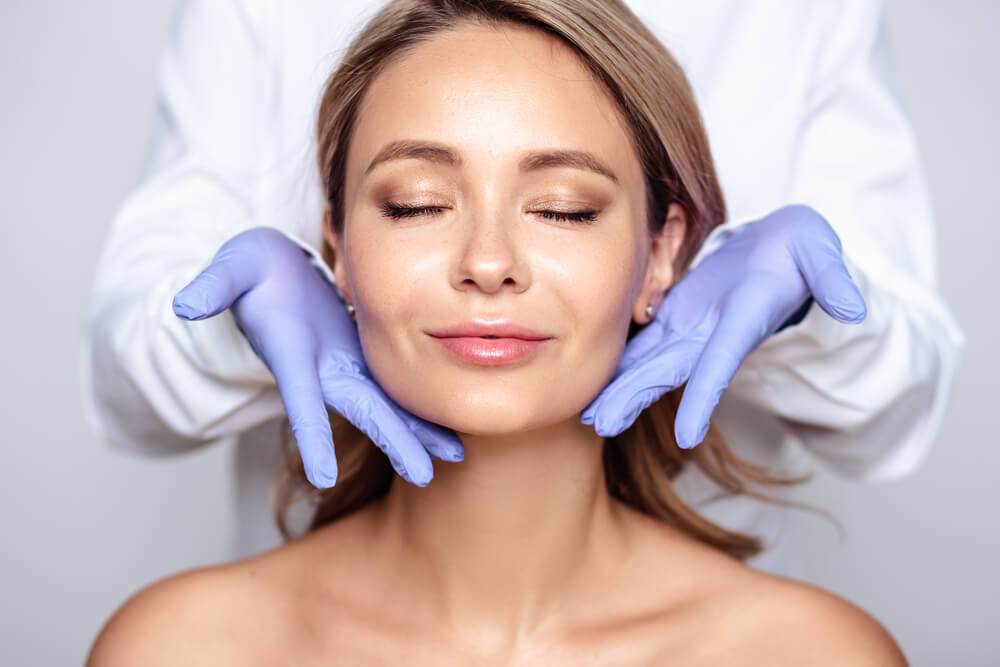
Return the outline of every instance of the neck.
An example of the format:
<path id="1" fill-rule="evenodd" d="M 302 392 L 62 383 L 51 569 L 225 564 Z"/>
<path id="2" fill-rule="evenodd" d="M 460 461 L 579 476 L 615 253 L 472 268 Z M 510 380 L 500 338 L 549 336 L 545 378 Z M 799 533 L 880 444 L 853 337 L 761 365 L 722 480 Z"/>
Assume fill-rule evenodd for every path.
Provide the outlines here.
<path id="1" fill-rule="evenodd" d="M 494 636 L 500 641 L 511 641 L 531 633 L 578 604 L 582 589 L 594 584 L 591 573 L 615 572 L 614 561 L 624 540 L 622 516 L 606 489 L 602 460 L 603 439 L 576 419 L 545 429 L 501 437 L 460 435 L 467 455 L 461 463 L 435 462 L 435 478 L 424 489 L 395 479 L 388 494 L 377 510 L 378 543 L 396 558 L 413 598 L 430 603 L 430 613 L 446 628 Z"/>

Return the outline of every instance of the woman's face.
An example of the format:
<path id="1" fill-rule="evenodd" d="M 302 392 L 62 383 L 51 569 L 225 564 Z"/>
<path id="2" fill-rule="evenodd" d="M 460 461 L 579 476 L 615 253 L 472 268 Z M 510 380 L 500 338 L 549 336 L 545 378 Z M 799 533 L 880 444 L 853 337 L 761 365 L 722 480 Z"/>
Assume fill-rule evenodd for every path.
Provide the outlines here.
<path id="1" fill-rule="evenodd" d="M 347 157 L 343 231 L 338 239 L 327 223 L 327 238 L 336 251 L 334 273 L 347 301 L 355 305 L 362 348 L 371 373 L 390 397 L 411 413 L 469 435 L 507 434 L 551 425 L 578 417 L 609 380 L 621 356 L 631 318 L 644 323 L 647 302 L 655 306 L 673 280 L 670 265 L 683 239 L 683 212 L 672 204 L 663 234 L 652 237 L 645 218 L 645 186 L 638 156 L 616 107 L 567 45 L 538 30 L 512 26 L 501 28 L 469 25 L 439 35 L 411 50 L 379 74 L 369 88 L 359 112 Z M 529 329 L 546 338 L 535 342 L 441 337 L 448 328 L 499 321 Z M 478 348 L 482 356 L 473 359 L 452 350 Z"/>

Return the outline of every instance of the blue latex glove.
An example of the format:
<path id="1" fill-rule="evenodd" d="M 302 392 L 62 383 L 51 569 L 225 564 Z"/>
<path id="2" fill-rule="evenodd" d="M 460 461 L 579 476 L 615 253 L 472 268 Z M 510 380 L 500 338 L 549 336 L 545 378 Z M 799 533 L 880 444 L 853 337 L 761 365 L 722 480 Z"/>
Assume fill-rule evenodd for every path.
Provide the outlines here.
<path id="1" fill-rule="evenodd" d="M 274 376 L 310 483 L 323 489 L 334 485 L 338 470 L 327 411 L 327 404 L 366 434 L 386 454 L 401 477 L 423 487 L 434 477 L 431 456 L 450 461 L 463 460 L 464 448 L 453 432 L 421 419 L 397 406 L 374 381 L 363 357 L 358 332 L 337 292 L 303 249 L 275 228 L 259 227 L 242 232 L 222 245 L 210 264 L 173 298 L 173 312 L 183 319 L 197 320 L 213 316 L 230 307 L 241 330 Z"/>
<path id="2" fill-rule="evenodd" d="M 812 297 L 828 315 L 844 323 L 859 323 L 866 317 L 866 306 L 843 261 L 840 239 L 822 215 L 806 205 L 784 206 L 761 219 L 742 226 L 668 291 L 652 321 L 629 341 L 611 382 L 582 413 L 582 423 L 594 425 L 597 433 L 605 437 L 616 436 L 633 424 L 640 412 L 669 391 L 687 382 L 675 421 L 675 437 L 680 447 L 691 448 L 703 441 L 712 412 L 744 359 Z"/>

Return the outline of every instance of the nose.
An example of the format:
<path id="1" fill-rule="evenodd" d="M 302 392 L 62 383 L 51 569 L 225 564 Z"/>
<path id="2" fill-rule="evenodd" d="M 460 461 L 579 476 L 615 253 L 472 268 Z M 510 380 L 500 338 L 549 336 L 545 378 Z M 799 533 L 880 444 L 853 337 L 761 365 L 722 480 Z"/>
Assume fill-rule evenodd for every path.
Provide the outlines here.
<path id="1" fill-rule="evenodd" d="M 507 285 L 515 292 L 524 291 L 528 286 L 529 274 L 513 219 L 508 220 L 503 214 L 472 215 L 460 225 L 463 231 L 452 278 L 453 285 L 460 290 L 475 288 L 485 293 L 494 294 Z"/>

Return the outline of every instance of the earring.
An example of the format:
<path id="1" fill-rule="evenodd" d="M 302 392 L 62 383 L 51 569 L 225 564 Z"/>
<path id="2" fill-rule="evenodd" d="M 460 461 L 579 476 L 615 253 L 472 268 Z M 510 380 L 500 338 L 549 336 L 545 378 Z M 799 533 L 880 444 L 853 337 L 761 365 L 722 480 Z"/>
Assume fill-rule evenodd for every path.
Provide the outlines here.
<path id="1" fill-rule="evenodd" d="M 355 314 L 356 310 L 354 306 L 351 304 L 345 304 L 345 307 L 348 313 L 352 320 L 356 319 L 355 318 Z"/>
<path id="2" fill-rule="evenodd" d="M 645 309 L 645 314 L 646 312 L 647 317 L 652 318 L 655 312 L 653 307 L 652 304 L 648 304 Z"/>

